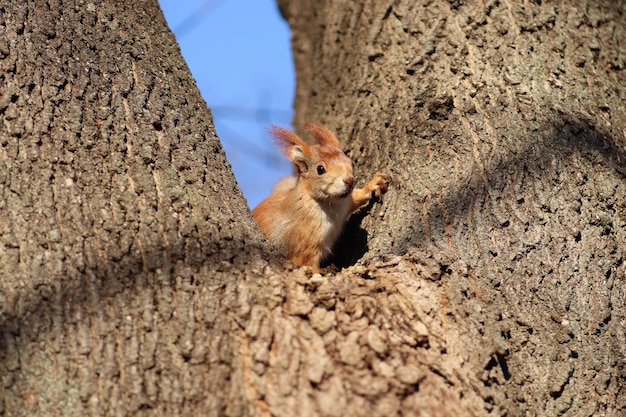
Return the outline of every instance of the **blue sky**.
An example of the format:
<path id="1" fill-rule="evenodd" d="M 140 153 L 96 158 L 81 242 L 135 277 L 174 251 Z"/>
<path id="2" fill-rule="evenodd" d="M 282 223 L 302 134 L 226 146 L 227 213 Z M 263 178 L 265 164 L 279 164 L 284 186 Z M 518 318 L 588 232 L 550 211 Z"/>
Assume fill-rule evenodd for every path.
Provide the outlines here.
<path id="1" fill-rule="evenodd" d="M 170 27 L 176 36 L 183 55 L 196 81 L 202 95 L 213 112 L 215 126 L 239 184 L 252 208 L 270 193 L 273 186 L 278 179 L 291 173 L 290 163 L 278 151 L 267 133 L 271 123 L 291 128 L 292 110 L 295 81 L 288 26 L 280 14 L 274 0 L 158 0 Z"/>

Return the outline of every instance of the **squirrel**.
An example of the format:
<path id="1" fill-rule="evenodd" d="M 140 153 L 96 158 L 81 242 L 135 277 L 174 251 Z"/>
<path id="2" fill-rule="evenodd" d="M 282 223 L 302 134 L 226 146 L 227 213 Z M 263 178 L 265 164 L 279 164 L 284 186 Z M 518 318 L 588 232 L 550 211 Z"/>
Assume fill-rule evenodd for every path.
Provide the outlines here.
<path id="1" fill-rule="evenodd" d="M 275 126 L 270 129 L 270 133 L 281 150 L 292 161 L 297 175 L 285 177 L 277 183 L 270 195 L 253 209 L 252 214 L 269 241 L 295 264 L 299 266 L 310 266 L 315 273 L 319 272 L 321 263 L 331 252 L 333 246 L 351 214 L 370 201 L 374 194 L 378 199 L 385 192 L 392 177 L 383 173 L 378 173 L 362 188 L 354 188 L 352 161 L 340 148 L 340 144 L 336 137 L 323 126 L 313 123 L 305 123 L 303 127 L 314 136 L 315 142 L 311 147 L 291 130 Z"/>

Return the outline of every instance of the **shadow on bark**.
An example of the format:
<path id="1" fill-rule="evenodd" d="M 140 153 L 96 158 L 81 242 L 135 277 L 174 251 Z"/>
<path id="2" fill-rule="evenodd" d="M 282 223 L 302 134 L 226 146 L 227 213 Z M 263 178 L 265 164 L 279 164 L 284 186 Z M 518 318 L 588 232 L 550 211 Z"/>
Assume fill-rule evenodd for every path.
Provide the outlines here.
<path id="1" fill-rule="evenodd" d="M 120 328 L 125 326 L 150 328 L 173 318 L 165 316 L 154 317 L 154 313 L 161 308 L 157 316 L 181 307 L 175 293 L 186 293 L 189 300 L 200 295 L 203 289 L 211 289 L 205 296 L 207 301 L 215 305 L 206 306 L 205 311 L 216 312 L 224 306 L 220 305 L 227 286 L 235 283 L 246 265 L 265 262 L 264 249 L 249 242 L 216 242 L 209 242 L 209 246 L 222 249 L 216 253 L 205 253 L 204 262 L 197 264 L 186 264 L 173 253 L 180 253 L 179 249 L 165 251 L 173 259 L 165 259 L 160 252 L 160 248 L 144 252 L 145 259 L 135 250 L 118 261 L 100 259 L 91 268 L 87 267 L 85 272 L 76 272 L 62 276 L 51 277 L 46 284 L 31 285 L 27 282 L 11 294 L 4 294 L 2 315 L 0 319 L 0 362 L 4 362 L 8 371 L 16 371 L 23 367 L 20 357 L 30 351 L 25 347 L 37 340 L 53 339 L 56 344 L 52 350 L 56 352 L 67 349 L 72 353 L 88 354 L 112 332 L 124 333 Z M 205 328 L 210 328 L 217 318 L 217 314 L 196 320 L 204 321 Z M 124 323 L 132 318 L 133 323 Z M 68 264 L 67 269 L 74 268 Z"/>
<path id="2" fill-rule="evenodd" d="M 474 284 L 483 303 L 497 320 L 489 325 L 500 326 L 503 349 L 493 356 L 484 369 L 489 374 L 496 367 L 501 368 L 509 398 L 523 398 L 529 408 L 548 404 L 548 414 L 555 415 L 566 410 L 582 410 L 590 406 L 574 398 L 582 392 L 600 409 L 621 410 L 626 407 L 626 401 L 607 406 L 596 395 L 623 398 L 626 375 L 623 320 L 625 315 L 623 281 L 626 271 L 623 235 L 624 179 L 626 160 L 617 138 L 594 123 L 591 117 L 580 114 L 560 114 L 555 120 L 536 129 L 532 134 L 543 141 L 529 142 L 519 153 L 505 155 L 484 169 L 484 175 L 470 169 L 465 185 L 453 183 L 443 187 L 436 198 L 441 204 L 432 202 L 427 216 L 429 235 L 416 234 L 408 227 L 396 241 L 401 243 L 390 251 L 402 255 L 414 247 L 430 252 L 448 249 L 450 242 L 456 249 L 456 255 L 476 270 L 477 280 Z M 370 210 L 364 210 L 352 218 L 336 247 L 336 256 L 329 261 L 340 267 L 353 265 L 368 252 L 368 232 L 360 224 Z M 404 226 L 424 221 L 421 213 L 402 221 Z M 549 390 L 538 389 L 532 381 L 546 381 Z M 595 369 L 593 363 L 601 360 L 603 370 Z"/>
<path id="3" fill-rule="evenodd" d="M 346 268 L 355 264 L 369 251 L 368 242 L 368 231 L 361 226 L 362 221 L 366 216 L 370 215 L 373 208 L 378 202 L 373 198 L 367 205 L 351 216 L 346 224 L 344 229 L 333 248 L 333 255 L 324 263 L 328 265 L 333 264 L 339 268 Z"/>
<path id="4" fill-rule="evenodd" d="M 17 289 L 12 301 L 4 306 L 5 315 L 0 319 L 0 357 L 9 371 L 17 371 L 23 366 L 19 356 L 30 354 L 35 340 L 51 338 L 56 345 L 51 350 L 77 349 L 76 354 L 85 355 L 94 350 L 94 338 L 106 338 L 108 333 L 120 333 L 114 337 L 133 339 L 137 337 L 135 329 L 141 326 L 161 326 L 163 320 L 174 320 L 173 326 L 185 326 L 185 320 L 196 320 L 189 336 L 182 328 L 179 339 L 174 342 L 180 349 L 181 361 L 194 361 L 194 342 L 187 348 L 185 342 L 194 341 L 194 330 L 210 329 L 217 325 L 220 313 L 228 309 L 236 292 L 226 286 L 237 285 L 243 268 L 261 258 L 258 248 L 250 248 L 246 242 L 231 242 L 213 241 L 210 247 L 219 248 L 216 253 L 206 253 L 204 261 L 195 265 L 185 265 L 182 259 L 160 259 L 160 250 L 147 251 L 155 258 L 144 261 L 139 255 L 129 255 L 117 262 L 102 260 L 84 273 L 78 272 L 35 288 Z M 554 157 L 564 160 L 567 154 L 584 153 L 584 158 L 597 159 L 597 165 L 612 164 L 614 169 L 620 170 L 619 157 L 612 137 L 579 117 L 565 116 L 551 127 L 551 132 L 561 132 L 550 142 L 539 143 L 510 159 L 505 160 L 487 170 L 491 182 L 486 186 L 479 175 L 474 175 L 467 188 L 450 186 L 442 200 L 449 210 L 450 222 L 462 224 L 474 200 L 488 196 L 491 191 L 501 191 L 511 180 L 510 172 L 523 172 L 541 177 L 551 165 Z M 523 308 L 531 308 L 518 299 L 519 308 L 499 277 L 504 272 L 496 271 L 477 284 L 485 303 L 500 311 L 508 310 L 510 319 L 500 318 L 500 325 L 514 329 L 528 327 L 546 336 L 542 346 L 530 343 L 542 355 L 541 349 L 551 350 L 553 344 L 570 346 L 564 356 L 560 355 L 548 372 L 554 372 L 555 383 L 548 393 L 554 399 L 567 399 L 566 388 L 574 371 L 560 380 L 556 369 L 566 361 L 595 355 L 617 365 L 609 376 L 609 387 L 617 393 L 624 390 L 618 385 L 626 380 L 619 338 L 608 335 L 610 357 L 592 347 L 571 347 L 580 343 L 575 339 L 584 334 L 583 325 L 571 330 L 559 322 L 571 310 L 550 298 L 544 299 L 540 287 L 555 286 L 553 282 L 540 282 L 535 288 L 526 282 L 521 282 L 529 297 L 536 297 L 547 305 L 537 314 L 546 314 L 548 323 L 523 324 Z M 520 373 L 522 359 L 509 356 L 508 351 L 526 351 L 524 347 L 531 339 L 530 333 L 507 335 L 504 330 L 502 337 L 508 347 L 489 360 L 485 368 L 487 372 L 497 367 L 501 368 L 505 379 L 522 398 L 529 398 L 523 379 L 534 376 Z M 371 205 L 353 217 L 345 230 L 349 233 L 340 239 L 336 262 L 340 266 L 351 265 L 368 251 L 368 233 L 359 225 L 371 210 Z M 167 311 L 174 311 L 174 306 L 185 311 L 185 303 L 204 302 L 203 317 L 166 317 Z M 619 330 L 619 320 L 624 317 L 622 307 L 614 305 L 615 311 L 599 320 L 605 324 L 598 331 L 606 335 L 610 325 Z M 403 236 L 405 254 L 409 247 L 425 245 L 424 236 Z M 446 225 L 440 220 L 432 220 L 431 234 L 445 235 Z M 622 253 L 615 252 L 611 268 L 623 268 Z M 210 292 L 204 301 L 201 295 L 204 287 Z M 616 280 L 618 271 L 614 271 L 608 279 Z M 92 326 L 80 326 L 84 321 L 93 321 Z M 136 322 L 126 324 L 124 314 Z M 181 253 L 177 250 L 166 250 L 166 254 Z M 148 268 L 144 265 L 164 265 L 158 268 Z M 407 221 L 421 222 L 420 216 Z M 157 310 L 158 319 L 149 316 Z M 225 356 L 232 355 L 224 345 Z M 152 402 L 144 400 L 148 409 Z M 476 264 L 485 261 L 476 257 Z M 357 228 L 356 237 L 350 232 Z M 575 230 L 571 239 L 577 240 Z M 581 381 L 584 375 L 575 375 Z"/>
<path id="5" fill-rule="evenodd" d="M 444 187 L 435 198 L 442 204 L 431 203 L 428 215 L 428 236 L 406 233 L 398 239 L 402 243 L 392 251 L 402 254 L 414 246 L 429 252 L 453 245 L 457 256 L 476 270 L 478 292 L 499 318 L 494 325 L 503 327 L 502 341 L 513 357 L 497 357 L 494 366 L 499 362 L 514 397 L 525 398 L 531 406 L 546 401 L 550 415 L 586 407 L 574 398 L 582 392 L 595 399 L 598 392 L 613 398 L 623 397 L 626 374 L 623 341 L 625 309 L 623 299 L 626 271 L 625 262 L 623 209 L 626 205 L 624 188 L 625 160 L 617 138 L 594 123 L 587 115 L 561 114 L 557 119 L 533 133 L 538 139 L 546 131 L 543 142 L 526 142 L 526 148 L 516 155 L 508 154 L 492 165 L 485 165 L 484 176 L 474 168 L 462 189 L 458 182 Z M 546 396 L 528 380 L 546 380 L 550 387 Z M 422 212 L 405 223 L 422 223 Z M 618 401 L 613 410 L 626 409 L 626 401 Z M 603 361 L 602 370 L 591 365 L 597 360 Z M 547 367 L 543 361 L 548 358 L 553 362 Z M 601 378 L 606 384 L 597 383 Z"/>
<path id="6" fill-rule="evenodd" d="M 594 124 L 589 116 L 582 115 L 562 114 L 560 118 L 553 121 L 551 125 L 539 130 L 549 130 L 554 133 L 551 138 L 540 143 L 529 143 L 526 149 L 510 158 L 506 157 L 499 163 L 486 167 L 486 176 L 490 182 L 486 184 L 477 172 L 471 172 L 471 177 L 467 182 L 468 186 L 460 186 L 454 183 L 445 188 L 440 194 L 444 206 L 448 208 L 447 216 L 436 210 L 429 212 L 428 222 L 431 236 L 445 236 L 446 223 L 445 216 L 453 224 L 466 217 L 470 209 L 470 202 L 480 199 L 494 190 L 499 191 L 515 178 L 506 174 L 510 171 L 541 174 L 551 167 L 551 157 L 561 158 L 574 153 L 583 154 L 583 158 L 592 159 L 600 155 L 603 164 L 607 164 L 618 172 L 626 176 L 626 156 L 620 149 L 612 135 Z M 369 232 L 361 226 L 362 221 L 370 214 L 377 201 L 373 201 L 368 205 L 351 217 L 333 250 L 333 255 L 328 259 L 327 264 L 333 264 L 341 268 L 356 264 L 369 250 L 368 242 Z M 405 234 L 396 240 L 397 245 L 389 250 L 397 254 L 403 254 L 413 247 L 423 247 L 427 243 L 424 234 Z M 402 221 L 406 224 L 422 223 L 423 219 L 420 212 L 416 217 Z M 502 227 L 508 227 L 505 221 Z"/>

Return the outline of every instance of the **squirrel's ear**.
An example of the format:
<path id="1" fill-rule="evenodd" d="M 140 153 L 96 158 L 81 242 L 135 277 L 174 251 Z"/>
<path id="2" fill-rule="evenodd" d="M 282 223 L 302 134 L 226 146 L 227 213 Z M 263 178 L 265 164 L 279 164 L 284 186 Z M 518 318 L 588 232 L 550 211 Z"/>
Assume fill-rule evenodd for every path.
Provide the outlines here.
<path id="1" fill-rule="evenodd" d="M 274 137 L 275 141 L 282 151 L 297 167 L 300 173 L 306 173 L 308 170 L 309 161 L 312 155 L 312 151 L 308 145 L 291 130 L 276 126 L 272 126 L 269 133 Z"/>
<path id="2" fill-rule="evenodd" d="M 338 140 L 335 135 L 323 126 L 315 123 L 309 122 L 304 123 L 304 128 L 313 134 L 319 144 L 323 146 L 327 145 L 333 147 L 340 148 L 340 144 Z"/>
<path id="3" fill-rule="evenodd" d="M 299 173 L 302 174 L 307 173 L 309 169 L 309 159 L 303 150 L 300 145 L 295 145 L 290 148 L 288 155 L 289 158 L 294 164 L 297 168 Z"/>

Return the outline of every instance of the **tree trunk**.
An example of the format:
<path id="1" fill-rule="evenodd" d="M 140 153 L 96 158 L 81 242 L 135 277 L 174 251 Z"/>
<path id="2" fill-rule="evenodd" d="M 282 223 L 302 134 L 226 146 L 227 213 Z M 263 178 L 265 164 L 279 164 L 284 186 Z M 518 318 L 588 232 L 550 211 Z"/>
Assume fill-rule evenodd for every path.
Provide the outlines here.
<path id="1" fill-rule="evenodd" d="M 368 256 L 391 253 L 404 254 L 412 247 L 431 253 L 443 252 L 468 266 L 468 273 L 448 283 L 457 290 L 438 288 L 440 302 L 432 304 L 443 340 L 440 360 L 456 357 L 448 380 L 457 401 L 472 414 L 519 415 L 621 415 L 626 413 L 625 247 L 626 237 L 626 178 L 626 115 L 623 104 L 626 97 L 626 14 L 614 2 L 529 2 L 359 1 L 308 2 L 281 0 L 280 5 L 291 26 L 297 73 L 296 124 L 309 120 L 321 121 L 337 132 L 364 178 L 377 170 L 388 170 L 395 183 L 376 216 L 364 217 L 361 227 L 367 231 L 345 239 L 344 247 L 368 247 Z M 420 287 L 422 282 L 409 275 L 401 281 Z M 422 395 L 422 385 L 417 383 L 415 396 Z M 477 395 L 478 408 L 470 408 Z"/>
<path id="2" fill-rule="evenodd" d="M 211 395 L 226 384 L 239 352 L 232 339 L 238 337 L 219 314 L 227 309 L 245 272 L 262 263 L 263 238 L 252 219 L 216 137 L 210 116 L 156 1 L 46 2 L 17 0 L 0 5 L 1 25 L 0 158 L 0 376 L 0 414 L 5 416 L 192 415 L 210 410 L 217 416 L 230 403 L 242 410 L 241 390 Z"/>
<path id="3" fill-rule="evenodd" d="M 624 304 L 625 181 L 623 176 L 626 121 L 624 110 L 624 17 L 618 6 L 490 3 L 482 6 L 452 2 L 309 2 L 282 0 L 281 7 L 292 27 L 298 80 L 296 123 L 309 119 L 327 124 L 344 143 L 362 180 L 379 169 L 395 176 L 384 202 L 355 218 L 337 252 L 339 265 L 359 264 L 319 278 L 275 259 L 248 211 L 217 140 L 210 117 L 155 0 L 86 2 L 11 2 L 0 7 L 2 17 L 0 115 L 0 413 L 9 416 L 56 415 L 273 415 L 277 416 L 506 415 L 620 415 L 626 412 L 626 338 Z"/>

